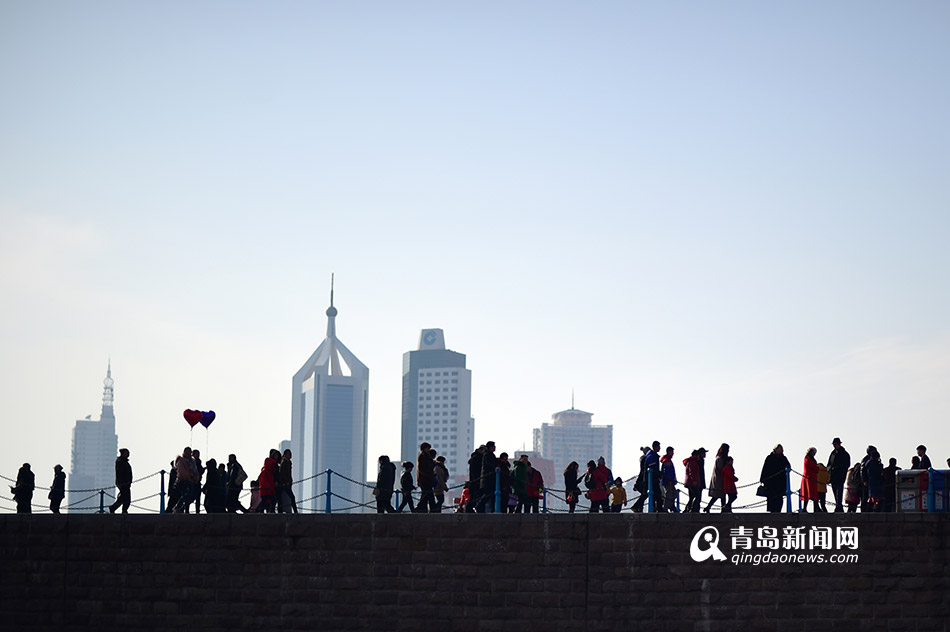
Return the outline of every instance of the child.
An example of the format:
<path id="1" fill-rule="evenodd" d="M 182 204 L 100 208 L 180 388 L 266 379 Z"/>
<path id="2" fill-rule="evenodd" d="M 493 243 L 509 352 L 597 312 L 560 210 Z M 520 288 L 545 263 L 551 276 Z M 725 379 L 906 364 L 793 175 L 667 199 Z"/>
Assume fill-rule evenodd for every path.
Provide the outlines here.
<path id="1" fill-rule="evenodd" d="M 820 512 L 827 512 L 826 503 L 826 499 L 827 485 L 830 481 L 830 474 L 826 467 L 823 463 L 819 463 L 818 466 L 817 485 L 818 497 L 818 507 Z"/>
<path id="2" fill-rule="evenodd" d="M 722 512 L 732 513 L 732 505 L 737 497 L 737 492 L 736 483 L 738 480 L 734 473 L 733 462 L 733 457 L 727 457 L 721 473 L 723 481 L 723 491 L 728 501 L 722 508 Z"/>
<path id="3" fill-rule="evenodd" d="M 627 502 L 627 497 L 626 492 L 623 486 L 623 482 L 621 478 L 617 477 L 614 482 L 614 486 L 610 488 L 611 500 L 611 512 L 615 513 L 619 513 Z"/>
<path id="4" fill-rule="evenodd" d="M 400 483 L 403 497 L 397 511 L 401 513 L 404 507 L 408 504 L 410 512 L 414 512 L 415 508 L 412 496 L 412 492 L 415 488 L 412 472 L 414 466 L 412 462 L 407 461 L 402 464 L 405 471 L 401 477 Z"/>
<path id="5" fill-rule="evenodd" d="M 258 480 L 252 480 L 250 484 L 251 494 L 251 498 L 250 505 L 247 512 L 253 513 L 257 513 L 261 500 L 259 489 L 259 484 Z"/>

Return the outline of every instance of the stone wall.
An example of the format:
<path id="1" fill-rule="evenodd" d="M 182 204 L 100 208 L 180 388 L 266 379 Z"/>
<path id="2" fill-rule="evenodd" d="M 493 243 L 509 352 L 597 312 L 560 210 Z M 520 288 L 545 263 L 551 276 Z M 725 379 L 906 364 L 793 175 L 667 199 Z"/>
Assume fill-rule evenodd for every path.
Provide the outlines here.
<path id="1" fill-rule="evenodd" d="M 787 631 L 839 629 L 866 630 L 946 631 L 950 625 L 950 514 L 822 515 L 623 515 L 433 516 L 404 514 L 379 516 L 182 515 L 0 516 L 0 619 L 4 630 L 118 629 L 263 630 L 540 630 Z M 752 547 L 768 544 L 759 537 L 759 527 L 774 528 L 780 535 L 787 526 L 806 536 L 802 549 L 782 540 L 775 555 L 858 555 L 857 561 L 842 563 L 790 562 L 732 563 L 736 553 L 761 554 L 771 549 L 733 549 L 733 529 L 749 530 Z M 698 532 L 708 525 L 719 529 L 719 550 L 729 559 L 693 561 L 689 549 L 696 538 L 698 554 L 710 547 Z M 812 527 L 831 530 L 831 550 L 808 545 Z M 857 527 L 858 540 L 842 548 L 837 528 Z"/>

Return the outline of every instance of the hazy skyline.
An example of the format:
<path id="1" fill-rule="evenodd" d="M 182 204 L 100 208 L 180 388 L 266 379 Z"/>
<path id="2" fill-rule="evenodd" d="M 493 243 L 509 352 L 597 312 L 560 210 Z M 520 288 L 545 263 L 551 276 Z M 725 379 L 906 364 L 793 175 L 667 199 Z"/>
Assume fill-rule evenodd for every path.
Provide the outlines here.
<path id="1" fill-rule="evenodd" d="M 14 477 L 21 462 L 32 462 L 39 486 L 49 486 L 55 462 L 68 468 L 70 431 L 76 419 L 98 414 L 107 359 L 112 356 L 117 432 L 138 477 L 159 469 L 191 442 L 182 409 L 216 410 L 208 457 L 235 452 L 251 474 L 290 431 L 291 377 L 324 337 L 331 273 L 336 273 L 337 334 L 369 368 L 369 455 L 399 455 L 402 353 L 415 348 L 420 329 L 443 328 L 447 347 L 468 356 L 476 445 L 490 439 L 509 452 L 531 445 L 531 431 L 572 402 L 614 428 L 614 471 L 625 478 L 635 473 L 637 447 L 655 439 L 686 457 L 690 449 L 731 443 L 741 485 L 755 480 L 770 446 L 781 441 L 794 468 L 813 444 L 823 462 L 836 435 L 855 456 L 871 442 L 907 466 L 918 442 L 928 444 L 935 465 L 950 457 L 950 305 L 945 277 L 950 265 L 950 124 L 950 6 L 942 2 L 673 5 L 613 2 L 450 5 L 431 3 L 6 3 L 0 4 L 0 293 L 3 297 L 0 473 Z M 205 451 L 203 428 L 192 442 Z"/>

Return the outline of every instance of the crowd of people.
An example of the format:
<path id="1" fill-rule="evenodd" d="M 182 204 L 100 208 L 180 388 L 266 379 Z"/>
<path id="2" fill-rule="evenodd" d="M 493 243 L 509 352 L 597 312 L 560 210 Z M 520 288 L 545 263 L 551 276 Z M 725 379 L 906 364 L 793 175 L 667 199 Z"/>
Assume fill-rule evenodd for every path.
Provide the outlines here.
<path id="1" fill-rule="evenodd" d="M 561 492 L 571 514 L 584 498 L 591 513 L 619 512 L 629 503 L 623 479 L 614 476 L 602 456 L 588 462 L 584 473 L 574 460 L 563 471 L 564 490 L 547 490 L 541 471 L 534 468 L 525 453 L 512 462 L 505 451 L 497 455 L 495 442 L 489 441 L 470 454 L 467 477 L 454 511 L 472 513 L 537 513 L 548 492 Z M 877 447 L 868 445 L 865 456 L 854 464 L 839 437 L 832 441 L 833 449 L 824 463 L 816 461 L 817 449 L 811 446 L 804 456 L 799 489 L 790 490 L 787 475 L 794 471 L 780 443 L 765 458 L 757 483 L 756 495 L 764 497 L 767 512 L 780 512 L 792 491 L 800 494 L 801 511 L 828 512 L 827 487 L 833 491 L 833 512 L 888 512 L 897 510 L 897 458 L 890 458 L 886 468 Z M 224 464 L 211 459 L 203 463 L 199 450 L 186 447 L 170 464 L 166 513 L 199 513 L 203 503 L 206 513 L 299 513 L 293 490 L 292 452 L 271 449 L 256 479 L 250 481 L 250 503 L 246 508 L 241 501 L 248 475 L 233 453 Z M 429 443 L 423 442 L 415 463 L 404 461 L 398 487 L 396 483 L 396 466 L 387 455 L 379 456 L 377 482 L 373 489 L 377 513 L 398 513 L 407 508 L 412 513 L 439 513 L 446 509 L 446 497 L 451 479 L 445 460 Z M 718 448 L 707 488 L 705 462 L 708 451 L 701 446 L 683 460 L 685 488 L 689 496 L 682 513 L 709 513 L 719 502 L 720 512 L 732 512 L 739 488 L 729 444 L 724 443 Z M 659 441 L 640 449 L 639 470 L 632 487 L 637 494 L 630 510 L 679 513 L 679 483 L 672 445 L 662 449 Z M 118 493 L 108 512 L 129 512 L 133 479 L 129 450 L 123 447 L 115 461 L 115 483 Z M 29 463 L 24 463 L 11 490 L 18 513 L 31 513 L 36 480 Z M 56 465 L 48 496 L 50 512 L 58 514 L 66 492 L 66 476 L 61 465 Z M 929 470 L 932 466 L 925 445 L 919 445 L 910 469 Z M 392 499 L 397 492 L 402 497 L 396 508 Z M 703 508 L 703 490 L 710 500 Z M 418 489 L 418 505 L 413 500 Z"/>

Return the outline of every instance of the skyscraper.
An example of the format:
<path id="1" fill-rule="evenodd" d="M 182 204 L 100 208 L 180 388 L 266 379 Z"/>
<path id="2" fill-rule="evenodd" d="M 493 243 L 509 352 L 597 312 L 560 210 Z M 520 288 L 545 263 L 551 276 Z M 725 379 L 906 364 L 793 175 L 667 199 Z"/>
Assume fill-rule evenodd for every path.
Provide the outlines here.
<path id="1" fill-rule="evenodd" d="M 534 449 L 545 458 L 553 461 L 555 472 L 560 475 L 571 461 L 578 461 L 580 476 L 585 472 L 587 462 L 604 455 L 608 467 L 612 467 L 612 426 L 592 426 L 592 413 L 575 409 L 572 401 L 572 408 L 552 414 L 552 423 L 543 423 L 540 428 L 533 429 Z M 548 506 L 563 507 L 564 503 L 553 498 L 548 501 Z M 563 479 L 548 483 L 550 487 L 559 488 L 563 487 Z"/>
<path id="2" fill-rule="evenodd" d="M 115 494 L 115 461 L 118 449 L 113 403 L 114 395 L 114 381 L 111 376 L 111 359 L 105 377 L 100 419 L 96 421 L 91 420 L 91 415 L 83 420 L 77 420 L 72 433 L 71 462 L 70 475 L 67 481 L 67 487 L 71 490 L 92 490 L 103 489 L 110 494 Z M 99 509 L 99 495 L 93 491 L 70 491 L 67 501 L 67 511 L 71 513 L 93 513 Z M 107 497 L 106 507 L 113 501 Z"/>
<path id="3" fill-rule="evenodd" d="M 401 441 L 402 459 L 415 462 L 420 444 L 425 441 L 431 444 L 445 459 L 451 478 L 468 479 L 467 459 L 474 448 L 474 420 L 471 416 L 471 371 L 466 368 L 466 355 L 446 349 L 443 329 L 423 329 L 420 334 L 418 349 L 403 354 L 402 436 Z"/>
<path id="4" fill-rule="evenodd" d="M 333 288 L 331 283 L 330 307 L 325 311 L 328 318 L 326 338 L 293 377 L 293 389 L 291 443 L 293 454 L 295 493 L 298 505 L 305 509 L 324 510 L 326 499 L 313 499 L 326 490 L 326 476 L 316 476 L 329 469 L 354 481 L 362 482 L 366 480 L 367 446 L 368 368 L 336 337 L 335 320 L 338 312 L 333 303 Z M 353 506 L 366 502 L 366 488 L 335 475 L 332 480 L 332 510 L 360 511 Z"/>

